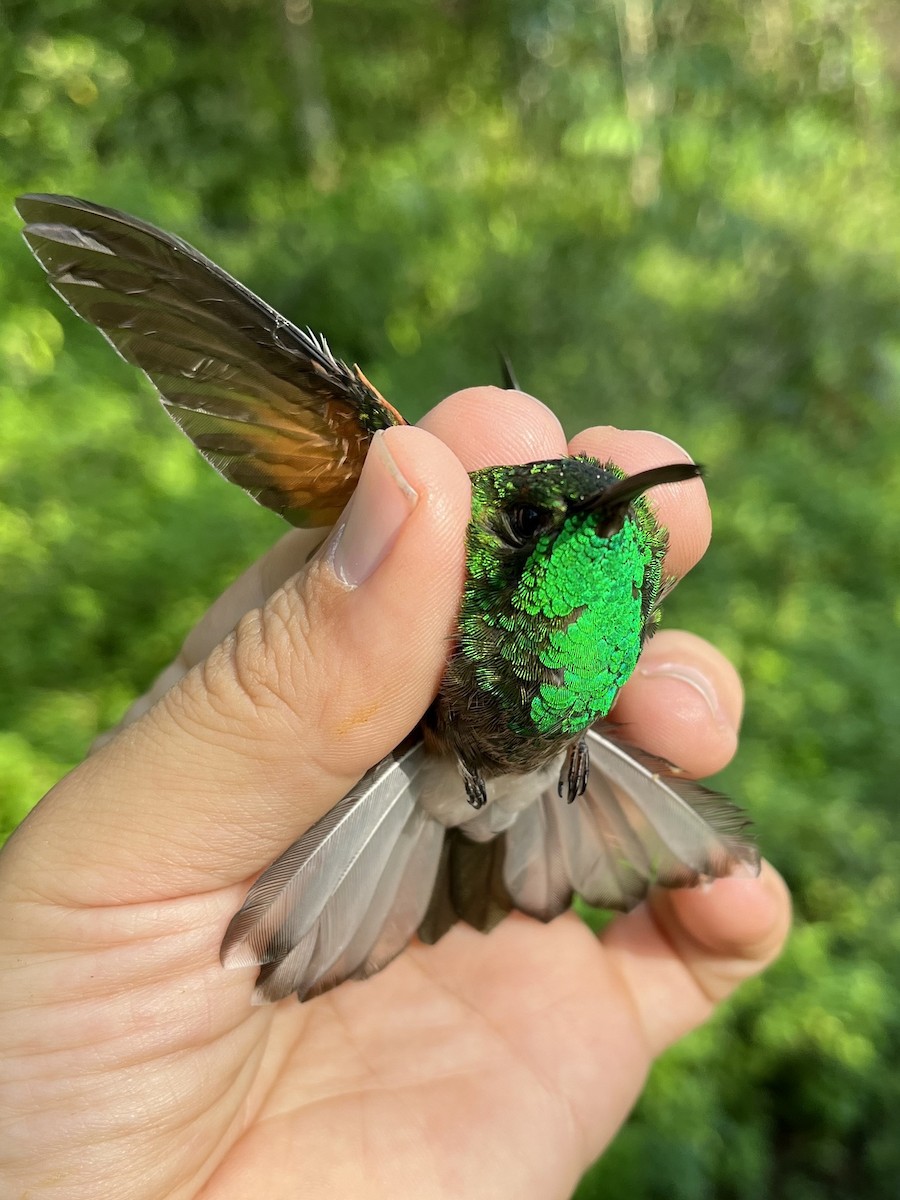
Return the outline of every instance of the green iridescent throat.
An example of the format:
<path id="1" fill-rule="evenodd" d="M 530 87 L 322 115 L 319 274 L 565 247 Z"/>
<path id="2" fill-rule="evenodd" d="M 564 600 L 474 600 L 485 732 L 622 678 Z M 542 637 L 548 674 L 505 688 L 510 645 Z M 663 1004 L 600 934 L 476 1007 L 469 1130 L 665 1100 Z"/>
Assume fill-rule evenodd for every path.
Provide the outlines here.
<path id="1" fill-rule="evenodd" d="M 598 535 L 594 518 L 568 518 L 556 539 L 542 539 L 529 559 L 512 603 L 531 623 L 569 617 L 561 628 L 555 620 L 539 653 L 540 660 L 561 682 L 543 683 L 531 703 L 530 714 L 536 728 L 544 734 L 558 731 L 575 734 L 608 713 L 618 692 L 634 670 L 642 643 L 642 591 L 653 551 L 637 522 L 629 518 L 619 531 L 606 538 Z"/>

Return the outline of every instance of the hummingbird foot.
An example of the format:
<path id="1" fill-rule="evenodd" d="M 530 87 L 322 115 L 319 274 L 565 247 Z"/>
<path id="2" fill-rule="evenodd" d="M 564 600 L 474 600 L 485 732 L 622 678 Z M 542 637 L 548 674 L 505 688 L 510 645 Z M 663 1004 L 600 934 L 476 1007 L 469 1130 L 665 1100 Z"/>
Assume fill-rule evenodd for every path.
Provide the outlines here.
<path id="1" fill-rule="evenodd" d="M 460 768 L 463 776 L 468 802 L 476 810 L 480 810 L 487 802 L 487 794 L 485 782 L 481 775 L 464 764 L 460 762 Z"/>
<path id="2" fill-rule="evenodd" d="M 567 802 L 571 804 L 586 791 L 590 767 L 590 760 L 585 733 L 578 740 L 570 746 L 559 777 L 558 786 L 558 796 L 563 797 L 565 787 Z"/>

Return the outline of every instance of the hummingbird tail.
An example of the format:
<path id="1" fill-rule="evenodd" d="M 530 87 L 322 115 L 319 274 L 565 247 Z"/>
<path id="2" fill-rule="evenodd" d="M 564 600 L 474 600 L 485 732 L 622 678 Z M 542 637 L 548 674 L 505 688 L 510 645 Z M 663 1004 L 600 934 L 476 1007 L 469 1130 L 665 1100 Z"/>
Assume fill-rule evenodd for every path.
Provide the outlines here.
<path id="1" fill-rule="evenodd" d="M 363 978 L 383 968 L 408 944 L 426 914 L 438 870 L 445 830 L 417 803 L 426 757 L 421 741 L 385 757 L 332 809 L 260 876 L 226 932 L 220 953 L 225 967 L 260 965 L 253 1001 L 266 1004 L 297 992 L 301 1000 L 318 994 L 349 978 Z"/>
<path id="2" fill-rule="evenodd" d="M 523 812 L 506 835 L 507 849 L 504 877 L 516 907 L 546 921 L 566 907 L 573 892 L 597 907 L 628 910 L 642 900 L 651 886 L 686 887 L 738 872 L 758 874 L 760 853 L 745 833 L 749 822 L 743 812 L 726 798 L 691 780 L 667 762 L 591 728 L 586 739 L 591 764 L 586 793 L 572 805 L 561 804 L 554 788 L 546 791 L 538 804 Z"/>
<path id="3" fill-rule="evenodd" d="M 483 841 L 474 841 L 457 827 L 446 831 L 440 866 L 427 912 L 417 932 L 423 943 L 434 944 L 460 919 L 481 932 L 490 932 L 515 906 L 504 880 L 505 841 L 502 836 Z"/>
<path id="4" fill-rule="evenodd" d="M 563 802 L 545 774 L 511 777 L 514 787 L 463 826 L 447 828 L 421 804 L 435 778 L 422 741 L 415 741 L 387 756 L 259 877 L 226 933 L 220 954 L 225 967 L 259 966 L 254 1002 L 273 1002 L 295 992 L 305 1000 L 352 978 L 365 978 L 386 966 L 417 934 L 433 944 L 459 920 L 487 932 L 514 908 L 545 922 L 564 912 L 577 892 L 592 906 L 627 910 L 642 900 L 651 886 L 685 887 L 740 871 L 758 873 L 759 853 L 745 833 L 749 821 L 729 800 L 685 777 L 677 768 L 594 728 L 585 734 L 590 766 L 586 792 L 573 804 Z"/>

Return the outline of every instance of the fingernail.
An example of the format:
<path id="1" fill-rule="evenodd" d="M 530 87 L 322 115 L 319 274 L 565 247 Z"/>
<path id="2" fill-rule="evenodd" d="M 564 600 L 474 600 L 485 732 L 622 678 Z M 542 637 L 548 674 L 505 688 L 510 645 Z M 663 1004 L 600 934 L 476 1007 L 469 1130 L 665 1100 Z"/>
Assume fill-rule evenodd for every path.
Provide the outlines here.
<path id="1" fill-rule="evenodd" d="M 331 537 L 325 555 L 330 559 L 335 575 L 350 588 L 358 586 L 371 576 L 388 555 L 418 500 L 417 493 L 402 474 L 387 445 L 384 432 L 379 430 L 374 436 L 366 458 L 357 488 L 342 518 Z"/>
<path id="2" fill-rule="evenodd" d="M 664 661 L 639 668 L 640 674 L 647 678 L 670 679 L 688 685 L 703 698 L 716 722 L 721 725 L 730 725 L 727 716 L 722 709 L 715 688 L 707 677 L 698 669 L 683 663 L 669 662 Z"/>

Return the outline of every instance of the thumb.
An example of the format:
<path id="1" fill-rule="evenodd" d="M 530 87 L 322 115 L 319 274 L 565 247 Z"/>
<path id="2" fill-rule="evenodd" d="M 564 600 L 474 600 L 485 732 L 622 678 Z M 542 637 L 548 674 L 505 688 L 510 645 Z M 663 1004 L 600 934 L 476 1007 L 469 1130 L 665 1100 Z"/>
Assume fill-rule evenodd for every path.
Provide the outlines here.
<path id="1" fill-rule="evenodd" d="M 437 689 L 453 631 L 464 570 L 464 536 L 469 510 L 469 482 L 464 468 L 446 446 L 424 430 L 400 426 L 375 436 L 354 497 L 327 542 L 303 569 L 240 620 L 235 629 L 151 708 L 68 776 L 38 806 L 6 848 L 4 867 L 41 879 L 41 892 L 49 899 L 87 904 L 130 903 L 206 890 L 241 880 L 263 867 L 334 804 L 370 766 L 390 751 L 417 723 Z"/>

